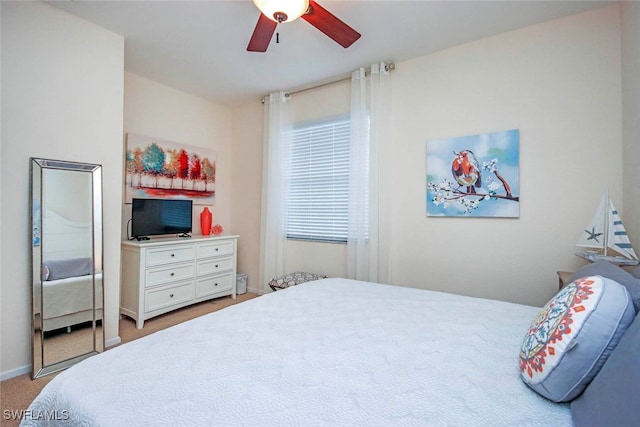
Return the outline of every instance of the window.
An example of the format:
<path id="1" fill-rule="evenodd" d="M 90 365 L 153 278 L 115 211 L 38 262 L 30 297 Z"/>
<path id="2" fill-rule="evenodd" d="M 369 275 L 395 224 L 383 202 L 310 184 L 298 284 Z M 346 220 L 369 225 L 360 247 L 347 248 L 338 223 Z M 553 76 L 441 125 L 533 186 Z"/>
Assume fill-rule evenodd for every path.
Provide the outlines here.
<path id="1" fill-rule="evenodd" d="M 349 175 L 349 152 L 350 122 L 348 116 L 335 119 L 294 126 L 291 144 L 288 212 L 287 237 L 293 239 L 343 243 L 347 241 Z"/>

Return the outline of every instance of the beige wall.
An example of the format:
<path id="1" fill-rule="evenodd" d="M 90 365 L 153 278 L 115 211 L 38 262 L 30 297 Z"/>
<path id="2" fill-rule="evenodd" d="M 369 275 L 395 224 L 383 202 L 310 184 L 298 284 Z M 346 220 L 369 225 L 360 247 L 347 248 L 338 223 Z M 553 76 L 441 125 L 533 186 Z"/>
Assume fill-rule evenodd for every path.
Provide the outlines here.
<path id="1" fill-rule="evenodd" d="M 392 119 L 393 137 L 392 178 L 393 198 L 382 202 L 392 204 L 391 278 L 394 284 L 425 288 L 538 305 L 544 304 L 557 290 L 556 270 L 572 270 L 581 264 L 574 255 L 575 245 L 582 227 L 588 222 L 607 185 L 616 204 L 622 205 L 621 85 L 620 18 L 617 5 L 605 9 L 557 20 L 463 45 L 434 54 L 399 63 L 392 75 Z M 425 212 L 426 140 L 467 135 L 520 128 L 520 147 L 521 215 L 519 219 L 494 219 L 428 218 Z M 344 275 L 343 265 L 337 269 L 337 260 L 343 259 L 344 246 L 293 242 L 289 246 L 287 265 L 290 270 L 300 269 Z M 348 86 L 310 91 L 293 99 L 296 112 L 304 100 L 304 112 L 331 113 L 339 110 L 348 92 Z M 237 140 L 245 152 L 261 152 L 261 133 L 253 139 Z M 244 118 L 245 111 L 239 109 L 234 118 L 234 128 L 242 128 L 255 118 L 255 108 Z M 259 233 L 254 233 L 251 245 L 255 260 L 259 251 Z M 245 181 L 259 183 L 260 169 Z M 258 208 L 261 200 L 256 196 L 246 203 Z M 326 96 L 329 91 L 342 90 L 339 96 Z"/>
<path id="2" fill-rule="evenodd" d="M 124 108 L 124 125 L 125 133 L 131 133 L 183 144 L 211 149 L 216 152 L 216 194 L 215 205 L 208 207 L 214 214 L 214 222 L 222 225 L 227 234 L 231 228 L 231 196 L 232 116 L 231 109 L 182 92 L 128 72 L 125 75 Z M 122 238 L 127 239 L 126 225 L 131 216 L 131 204 L 123 204 L 122 219 Z M 204 206 L 194 204 L 193 213 L 193 235 L 200 235 L 199 216 Z"/>
<path id="3" fill-rule="evenodd" d="M 543 305 L 557 290 L 556 270 L 573 270 L 579 265 L 574 246 L 582 229 L 590 219 L 607 186 L 616 204 L 622 204 L 621 181 L 621 128 L 620 27 L 618 10 L 616 6 L 538 25 L 471 43 L 398 65 L 393 77 L 394 165 L 393 169 L 394 243 L 392 264 L 394 283 L 537 305 Z M 509 129 L 520 129 L 520 219 L 493 219 L 427 218 L 424 213 L 425 145 L 426 140 Z"/>
<path id="4" fill-rule="evenodd" d="M 622 26 L 622 99 L 623 113 L 622 122 L 623 160 L 623 181 L 624 203 L 623 216 L 625 225 L 637 254 L 640 247 L 640 170 L 638 166 L 640 161 L 640 2 L 624 1 L 621 8 Z"/>
<path id="5" fill-rule="evenodd" d="M 120 183 L 122 175 L 121 144 L 122 139 L 124 42 L 122 37 L 45 4 L 37 2 L 2 2 L 2 127 L 1 134 L 2 216 L 1 298 L 1 352 L 0 369 L 3 378 L 30 371 L 31 357 L 30 329 L 31 319 L 29 220 L 29 156 L 103 164 L 103 169 L 105 336 L 107 342 L 118 342 L 118 335 L 120 218 L 122 191 Z"/>
<path id="6" fill-rule="evenodd" d="M 263 107 L 260 101 L 233 110 L 232 182 L 231 199 L 233 221 L 231 228 L 231 233 L 240 235 L 238 242 L 238 253 L 237 270 L 239 274 L 246 274 L 248 291 L 256 293 L 260 291 L 258 283 L 260 244 L 262 162 L 263 114 Z"/>

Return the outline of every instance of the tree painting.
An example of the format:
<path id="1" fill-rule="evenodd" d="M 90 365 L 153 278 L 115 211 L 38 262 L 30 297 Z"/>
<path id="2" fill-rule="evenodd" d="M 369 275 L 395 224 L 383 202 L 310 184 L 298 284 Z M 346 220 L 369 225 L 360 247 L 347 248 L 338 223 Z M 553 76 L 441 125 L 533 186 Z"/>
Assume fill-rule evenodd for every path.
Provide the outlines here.
<path id="1" fill-rule="evenodd" d="M 188 178 L 189 174 L 189 158 L 187 153 L 183 148 L 179 152 L 178 162 L 179 164 L 178 175 L 182 181 L 182 189 L 184 189 L 184 181 Z"/>
<path id="2" fill-rule="evenodd" d="M 215 152 L 199 147 L 193 147 L 132 134 L 127 134 L 125 195 L 127 204 L 131 202 L 132 198 L 169 198 L 192 199 L 196 204 L 213 205 L 215 200 L 215 181 L 216 159 Z"/>
<path id="3" fill-rule="evenodd" d="M 153 143 L 144 150 L 142 158 L 143 170 L 146 174 L 155 177 L 155 183 L 154 187 L 158 188 L 158 176 L 164 174 L 165 153 L 163 149 L 159 147 L 156 143 Z"/>
<path id="4" fill-rule="evenodd" d="M 208 159 L 203 159 L 202 164 L 202 171 L 201 176 L 205 186 L 209 184 L 211 185 L 215 184 L 215 163 L 213 163 Z"/>
<path id="5" fill-rule="evenodd" d="M 170 180 L 170 188 L 174 188 L 175 182 L 178 175 L 179 165 L 179 151 L 174 149 L 167 149 L 165 152 L 166 157 L 164 171 L 165 169 L 165 174 Z"/>
<path id="6" fill-rule="evenodd" d="M 131 177 L 131 185 L 140 185 L 140 181 L 143 170 L 142 156 L 143 152 L 141 148 L 136 148 L 133 150 L 127 150 L 126 163 L 126 169 L 127 177 Z M 137 183 L 133 180 L 137 177 Z"/>
<path id="7" fill-rule="evenodd" d="M 427 215 L 432 216 L 501 217 L 519 217 L 519 129 L 438 140 L 427 141 L 427 174 L 426 187 Z"/>

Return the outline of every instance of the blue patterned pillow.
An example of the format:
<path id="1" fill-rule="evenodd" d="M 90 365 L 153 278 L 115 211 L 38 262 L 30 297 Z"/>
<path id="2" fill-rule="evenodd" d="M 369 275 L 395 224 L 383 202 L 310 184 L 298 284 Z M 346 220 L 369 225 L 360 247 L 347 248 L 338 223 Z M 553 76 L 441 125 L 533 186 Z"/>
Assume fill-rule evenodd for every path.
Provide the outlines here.
<path id="1" fill-rule="evenodd" d="M 522 380 L 536 392 L 555 402 L 567 402 L 578 396 L 598 372 L 634 318 L 635 312 L 628 292 L 623 286 L 612 280 L 598 276 L 587 276 L 579 279 L 566 286 L 552 299 L 543 308 L 531 325 L 524 339 L 520 352 L 520 368 Z"/>

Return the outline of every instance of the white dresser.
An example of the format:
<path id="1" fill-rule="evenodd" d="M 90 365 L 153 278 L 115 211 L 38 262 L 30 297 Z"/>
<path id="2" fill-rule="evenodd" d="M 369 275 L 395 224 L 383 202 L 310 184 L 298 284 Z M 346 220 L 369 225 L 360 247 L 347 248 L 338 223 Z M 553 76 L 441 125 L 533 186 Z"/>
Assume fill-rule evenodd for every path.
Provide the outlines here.
<path id="1" fill-rule="evenodd" d="M 221 236 L 215 237 L 200 236 L 189 238 L 161 238 L 145 241 L 123 241 L 121 245 L 122 257 L 121 292 L 120 313 L 134 319 L 138 330 L 142 328 L 145 320 L 176 309 L 205 300 L 230 295 L 235 299 L 236 291 L 237 236 Z"/>

